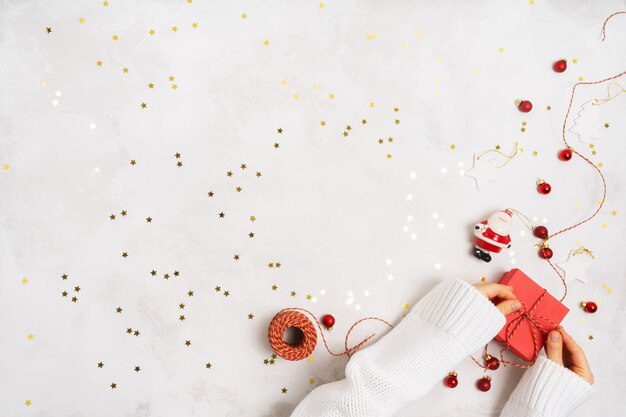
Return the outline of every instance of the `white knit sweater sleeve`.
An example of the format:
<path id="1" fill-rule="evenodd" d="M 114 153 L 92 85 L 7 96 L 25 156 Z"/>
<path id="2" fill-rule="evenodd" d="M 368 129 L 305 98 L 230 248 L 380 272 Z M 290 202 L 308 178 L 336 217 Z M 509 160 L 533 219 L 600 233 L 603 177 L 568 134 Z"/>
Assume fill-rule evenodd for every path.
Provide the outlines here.
<path id="1" fill-rule="evenodd" d="M 441 283 L 416 304 L 400 323 L 376 342 L 362 349 L 351 357 L 346 367 L 346 378 L 317 387 L 293 411 L 291 417 L 393 417 L 401 408 L 425 394 L 462 360 L 493 338 L 505 323 L 505 318 L 489 300 L 471 285 L 461 280 L 449 280 Z"/>
<path id="2" fill-rule="evenodd" d="M 526 371 L 518 385 L 511 395 L 501 414 L 501 417 L 565 417 L 593 395 L 595 388 L 576 374 L 568 369 L 543 356 L 539 356 L 534 366 Z"/>

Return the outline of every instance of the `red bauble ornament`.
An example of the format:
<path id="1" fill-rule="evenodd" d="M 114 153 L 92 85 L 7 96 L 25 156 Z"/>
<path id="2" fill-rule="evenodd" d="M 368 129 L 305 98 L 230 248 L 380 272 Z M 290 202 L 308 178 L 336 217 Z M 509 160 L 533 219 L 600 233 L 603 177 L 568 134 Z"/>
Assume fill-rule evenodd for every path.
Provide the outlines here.
<path id="1" fill-rule="evenodd" d="M 496 370 L 498 369 L 500 365 L 500 361 L 496 358 L 488 354 L 485 357 L 485 365 L 488 369 L 492 370 Z"/>
<path id="2" fill-rule="evenodd" d="M 518 109 L 522 112 L 526 113 L 531 111 L 533 106 L 531 102 L 527 100 L 522 100 L 518 102 Z"/>
<path id="3" fill-rule="evenodd" d="M 544 259 L 551 259 L 553 255 L 553 250 L 548 247 L 542 247 L 539 252 L 539 256 Z"/>
<path id="4" fill-rule="evenodd" d="M 560 59 L 562 60 L 556 61 L 553 65 L 553 70 L 558 73 L 560 73 L 564 72 L 567 68 L 567 61 L 563 59 Z"/>
<path id="5" fill-rule="evenodd" d="M 329 331 L 333 327 L 335 323 L 335 319 L 332 315 L 328 314 L 327 314 L 322 317 L 322 323 Z"/>
<path id="6" fill-rule="evenodd" d="M 563 161 L 569 161 L 572 157 L 572 151 L 568 148 L 560 151 L 558 157 L 559 155 L 559 159 Z"/>
<path id="7" fill-rule="evenodd" d="M 550 193 L 551 192 L 551 188 L 550 184 L 541 179 L 537 181 L 537 189 L 539 193 L 546 195 Z"/>
<path id="8" fill-rule="evenodd" d="M 477 388 L 481 391 L 485 392 L 490 390 L 491 386 L 491 378 L 488 376 L 483 376 L 482 378 L 477 381 Z"/>
<path id="9" fill-rule="evenodd" d="M 456 372 L 452 372 L 445 378 L 444 382 L 447 387 L 451 388 L 455 388 L 458 384 L 458 380 L 457 376 L 458 376 Z"/>
<path id="10" fill-rule="evenodd" d="M 534 236 L 541 239 L 545 239 L 549 234 L 548 229 L 544 226 L 540 226 L 542 225 L 535 227 L 533 231 Z"/>
<path id="11" fill-rule="evenodd" d="M 592 301 L 588 301 L 586 302 L 582 302 L 581 305 L 580 305 L 582 309 L 588 313 L 594 313 L 597 311 L 598 307 L 596 303 Z"/>

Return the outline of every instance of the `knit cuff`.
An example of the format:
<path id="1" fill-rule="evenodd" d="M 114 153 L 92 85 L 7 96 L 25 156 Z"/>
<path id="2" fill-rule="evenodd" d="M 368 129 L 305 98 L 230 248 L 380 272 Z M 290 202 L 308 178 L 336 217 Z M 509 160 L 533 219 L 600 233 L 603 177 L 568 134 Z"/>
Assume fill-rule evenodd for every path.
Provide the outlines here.
<path id="1" fill-rule="evenodd" d="M 512 394 L 501 414 L 504 417 L 524 417 L 528 416 L 539 417 L 566 417 L 575 409 L 590 398 L 594 394 L 595 390 L 592 385 L 575 373 L 544 356 L 538 356 L 534 366 L 526 371 L 520 382 Z"/>
<path id="2" fill-rule="evenodd" d="M 450 334 L 466 348 L 468 353 L 473 352 L 492 339 L 507 322 L 504 316 L 491 301 L 473 286 L 461 279 L 443 281 L 415 305 L 407 317 L 412 316 L 418 316 Z"/>

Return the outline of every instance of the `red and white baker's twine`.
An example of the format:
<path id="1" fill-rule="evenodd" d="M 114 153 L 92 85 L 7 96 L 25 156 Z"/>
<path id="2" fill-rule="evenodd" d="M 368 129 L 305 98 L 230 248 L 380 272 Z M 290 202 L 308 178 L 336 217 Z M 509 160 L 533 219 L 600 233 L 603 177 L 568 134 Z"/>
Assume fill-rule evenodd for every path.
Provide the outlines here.
<path id="1" fill-rule="evenodd" d="M 382 319 L 374 317 L 365 317 L 355 322 L 349 329 L 345 337 L 345 350 L 340 353 L 335 353 L 331 351 L 325 338 L 323 330 L 315 316 L 308 310 L 300 308 L 287 308 L 278 312 L 271 321 L 268 328 L 268 336 L 270 344 L 274 351 L 280 356 L 285 359 L 295 361 L 309 357 L 316 347 L 317 341 L 317 329 L 319 330 L 326 349 L 330 354 L 337 357 L 347 355 L 349 358 L 366 344 L 370 340 L 377 334 L 371 334 L 356 345 L 352 347 L 348 347 L 349 336 L 352 331 L 359 323 L 369 320 L 376 320 L 384 323 L 393 329 L 394 326 Z M 290 327 L 295 327 L 299 329 L 303 332 L 303 339 L 295 346 L 288 343 L 283 339 L 285 330 Z M 318 326 L 316 329 L 313 323 Z"/>
<path id="2" fill-rule="evenodd" d="M 571 226 L 567 227 L 549 235 L 543 240 L 542 245 L 552 238 L 558 235 L 578 227 L 586 223 L 595 217 L 603 207 L 605 201 L 607 190 L 605 177 L 597 165 L 589 159 L 570 146 L 566 138 L 566 126 L 573 102 L 576 89 L 579 85 L 592 85 L 599 84 L 616 79 L 626 74 L 626 70 L 611 77 L 596 81 L 584 82 L 578 82 L 573 86 L 567 110 L 562 127 L 562 139 L 567 148 L 577 155 L 594 168 L 599 175 L 602 181 L 603 189 L 602 197 L 596 209 L 590 216 L 579 222 Z M 546 260 L 562 281 L 564 288 L 564 293 L 560 301 L 564 300 L 567 294 L 568 290 L 567 284 L 562 274 L 555 266 L 550 259 L 546 258 Z M 621 11 L 612 14 L 606 18 L 602 27 L 602 42 L 606 37 L 605 31 L 607 23 L 612 17 L 621 14 L 626 14 L 626 12 Z"/>
<path id="3" fill-rule="evenodd" d="M 527 322 L 530 327 L 533 338 L 533 342 L 535 357 L 540 348 L 537 339 L 536 329 L 545 335 L 550 332 L 542 327 L 536 319 L 541 319 L 553 325 L 555 330 L 558 326 L 552 321 L 542 316 L 533 315 L 533 312 L 539 302 L 547 293 L 544 289 L 544 292 L 530 310 L 527 310 L 523 302 L 521 309 L 512 314 L 518 314 L 507 326 L 506 337 L 503 348 L 500 351 L 500 361 L 505 367 L 507 364 L 521 368 L 530 368 L 534 363 L 534 359 L 531 363 L 524 365 L 504 360 L 503 352 L 509 349 L 511 339 L 513 335 L 519 328 L 522 322 Z M 605 177 L 597 165 L 589 159 L 570 146 L 566 138 L 566 130 L 567 122 L 573 102 L 576 89 L 579 85 L 592 85 L 599 84 L 616 79 L 626 74 L 626 70 L 611 77 L 596 81 L 584 82 L 578 82 L 573 86 L 567 110 L 562 127 L 562 138 L 564 145 L 594 168 L 601 178 L 603 187 L 603 192 L 602 197 L 596 209 L 591 215 L 575 224 L 560 230 L 547 236 L 542 242 L 542 247 L 547 241 L 556 236 L 578 227 L 586 223 L 595 217 L 603 207 L 605 201 L 607 190 Z M 562 297 L 559 301 L 563 301 L 567 295 L 568 289 L 567 284 L 563 275 L 555 266 L 550 259 L 545 258 L 548 263 L 562 281 L 564 288 L 564 293 Z M 617 15 L 626 14 L 626 11 L 621 11 L 612 14 L 605 19 L 602 28 L 602 41 L 606 40 L 606 25 L 611 18 Z M 487 367 L 471 356 L 472 360 L 487 372 Z M 483 356 L 487 356 L 487 351 L 488 345 L 485 345 Z M 516 323 L 512 331 L 508 332 L 512 323 Z"/>

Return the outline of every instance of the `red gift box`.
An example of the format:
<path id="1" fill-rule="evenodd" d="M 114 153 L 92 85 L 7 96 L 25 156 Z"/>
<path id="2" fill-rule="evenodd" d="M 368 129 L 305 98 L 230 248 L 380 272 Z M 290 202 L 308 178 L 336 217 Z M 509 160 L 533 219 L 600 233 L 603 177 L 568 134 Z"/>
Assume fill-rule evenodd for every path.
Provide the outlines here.
<path id="1" fill-rule="evenodd" d="M 558 326 L 569 311 L 566 307 L 536 283 L 519 269 L 513 269 L 504 274 L 499 283 L 513 287 L 513 292 L 522 304 L 520 309 L 508 315 L 506 324 L 494 338 L 508 347 L 510 351 L 525 361 L 530 362 L 534 361 L 538 353 L 545 344 L 547 334 Z"/>

